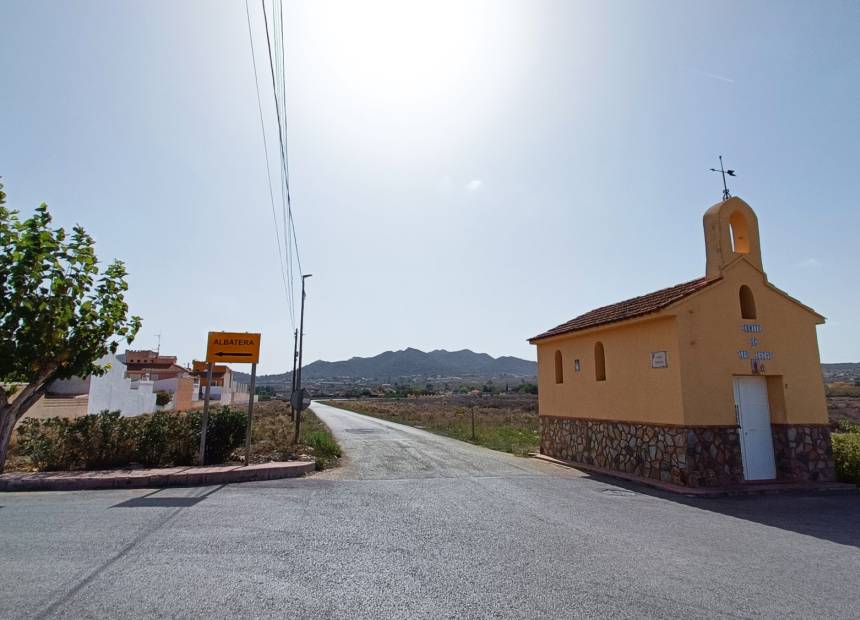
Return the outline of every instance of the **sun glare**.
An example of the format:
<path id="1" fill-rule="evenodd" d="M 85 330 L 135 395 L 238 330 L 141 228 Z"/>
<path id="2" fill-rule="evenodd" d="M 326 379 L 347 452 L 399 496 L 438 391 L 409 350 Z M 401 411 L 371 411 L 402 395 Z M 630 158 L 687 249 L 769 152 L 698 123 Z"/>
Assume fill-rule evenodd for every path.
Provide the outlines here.
<path id="1" fill-rule="evenodd" d="M 328 55 L 328 69 L 340 80 L 349 94 L 373 101 L 403 103 L 431 100 L 448 94 L 469 78 L 469 74 L 479 63 L 485 42 L 481 36 L 480 9 L 471 3 L 443 2 L 422 3 L 383 0 L 373 2 L 324 4 L 325 12 L 316 22 L 320 28 L 318 39 Z"/>

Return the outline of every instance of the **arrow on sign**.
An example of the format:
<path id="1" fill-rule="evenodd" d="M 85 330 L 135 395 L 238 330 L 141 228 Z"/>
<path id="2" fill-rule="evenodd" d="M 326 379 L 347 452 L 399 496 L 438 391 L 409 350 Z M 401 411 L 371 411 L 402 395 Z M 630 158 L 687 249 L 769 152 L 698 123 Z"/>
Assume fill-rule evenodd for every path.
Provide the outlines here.
<path id="1" fill-rule="evenodd" d="M 253 353 L 244 353 L 238 352 L 234 353 L 226 352 L 218 352 L 213 355 L 220 357 L 226 356 L 237 357 L 252 357 Z"/>

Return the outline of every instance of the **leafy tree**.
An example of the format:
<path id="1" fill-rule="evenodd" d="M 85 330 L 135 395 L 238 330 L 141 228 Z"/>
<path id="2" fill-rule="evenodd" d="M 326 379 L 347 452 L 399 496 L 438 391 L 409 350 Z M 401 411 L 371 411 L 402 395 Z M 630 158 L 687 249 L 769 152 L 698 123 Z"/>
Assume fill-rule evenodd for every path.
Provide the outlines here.
<path id="1" fill-rule="evenodd" d="M 29 219 L 19 220 L 18 212 L 5 208 L 6 196 L 0 183 L 0 332 L 0 472 L 5 463 L 9 443 L 15 424 L 45 393 L 53 380 L 78 376 L 103 375 L 107 369 L 96 362 L 109 352 L 115 353 L 121 340 L 131 342 L 141 326 L 141 318 L 129 315 L 124 297 L 127 289 L 125 265 L 120 261 L 114 261 L 101 272 L 94 250 L 94 241 L 81 226 L 75 226 L 69 236 L 63 228 L 53 228 L 47 206 L 43 203 Z M 18 391 L 10 383 L 24 384 Z"/>

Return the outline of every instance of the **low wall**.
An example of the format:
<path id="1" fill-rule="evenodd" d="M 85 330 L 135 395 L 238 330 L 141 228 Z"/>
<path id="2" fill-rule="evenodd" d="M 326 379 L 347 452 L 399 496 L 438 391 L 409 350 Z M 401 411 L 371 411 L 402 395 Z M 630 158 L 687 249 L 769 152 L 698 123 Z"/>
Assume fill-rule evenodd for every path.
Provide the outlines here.
<path id="1" fill-rule="evenodd" d="M 87 415 L 88 401 L 87 396 L 79 397 L 42 398 L 35 403 L 26 413 L 22 418 L 35 418 L 42 419 L 55 417 L 68 418 L 72 418 Z"/>

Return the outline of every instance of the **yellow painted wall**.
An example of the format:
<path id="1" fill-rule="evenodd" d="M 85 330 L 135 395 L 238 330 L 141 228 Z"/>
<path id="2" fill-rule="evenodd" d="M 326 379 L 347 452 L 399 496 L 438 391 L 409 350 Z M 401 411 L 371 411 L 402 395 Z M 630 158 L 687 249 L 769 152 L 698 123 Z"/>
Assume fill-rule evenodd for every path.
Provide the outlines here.
<path id="1" fill-rule="evenodd" d="M 686 422 L 692 425 L 730 425 L 735 423 L 732 376 L 752 374 L 750 359 L 740 359 L 738 350 L 747 350 L 751 357 L 757 350 L 773 353 L 773 360 L 764 360 L 764 374 L 768 379 L 772 422 L 777 423 L 827 423 L 827 417 L 816 334 L 817 316 L 768 286 L 764 275 L 742 258 L 725 267 L 720 282 L 681 302 L 674 310 L 678 315 L 678 332 L 681 351 L 681 366 Z M 741 319 L 739 292 L 741 285 L 748 285 L 755 297 L 757 316 L 755 320 Z M 761 325 L 762 333 L 747 333 L 741 329 L 744 323 Z M 758 346 L 751 345 L 751 338 L 758 338 Z"/>
<path id="2" fill-rule="evenodd" d="M 630 322 L 562 336 L 538 343 L 539 410 L 541 415 L 677 424 L 683 423 L 679 354 L 674 317 L 669 316 L 638 322 Z M 594 345 L 598 340 L 604 344 L 606 367 L 606 381 L 595 381 Z M 668 351 L 669 367 L 662 369 L 651 369 L 651 351 Z M 556 349 L 561 351 L 564 365 L 564 383 L 555 383 L 554 358 Z M 577 357 L 581 362 L 581 373 L 574 372 L 574 361 Z"/>
<path id="3" fill-rule="evenodd" d="M 751 207 L 735 196 L 710 208 L 704 215 L 707 275 L 722 280 L 647 318 L 623 322 L 537 341 L 540 415 L 707 426 L 735 424 L 733 376 L 753 374 L 750 361 L 757 351 L 771 352 L 773 358 L 762 362 L 767 380 L 772 422 L 794 424 L 826 424 L 828 419 L 820 366 L 816 328 L 823 318 L 768 285 L 762 266 L 758 221 Z M 745 284 L 754 292 L 757 319 L 746 320 L 741 317 L 739 290 Z M 605 344 L 607 381 L 595 382 L 593 347 L 598 339 Z M 669 368 L 651 369 L 650 352 L 668 350 Z M 564 362 L 564 384 L 555 384 L 555 350 L 561 350 Z M 744 323 L 761 325 L 761 333 L 744 332 Z M 581 359 L 582 372 L 573 372 L 575 358 Z M 749 359 L 740 358 L 739 350 L 749 351 Z M 733 227 L 740 217 L 745 218 L 741 226 Z"/>

